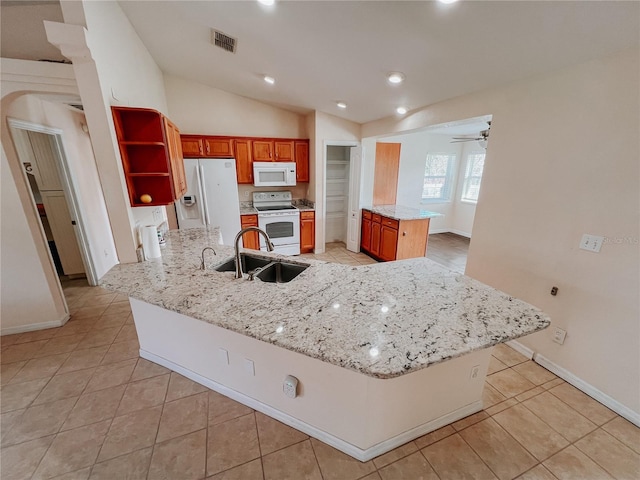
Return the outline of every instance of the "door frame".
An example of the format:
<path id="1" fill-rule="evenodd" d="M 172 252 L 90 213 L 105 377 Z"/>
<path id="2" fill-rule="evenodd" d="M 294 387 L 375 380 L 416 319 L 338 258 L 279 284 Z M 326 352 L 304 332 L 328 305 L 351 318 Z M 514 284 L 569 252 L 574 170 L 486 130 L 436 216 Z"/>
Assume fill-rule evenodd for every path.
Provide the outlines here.
<path id="1" fill-rule="evenodd" d="M 338 146 L 351 147 L 349 171 L 350 176 L 349 181 L 349 208 L 347 226 L 347 239 L 355 237 L 357 240 L 355 250 L 350 250 L 357 253 L 359 249 L 359 217 L 356 221 L 357 227 L 353 225 L 351 220 L 353 202 L 355 202 L 356 208 L 359 212 L 362 171 L 362 149 L 361 142 L 357 141 L 337 141 L 325 140 L 323 143 L 323 156 L 322 209 L 322 247 L 321 252 L 324 252 L 326 243 L 326 198 L 327 186 L 326 182 L 327 174 L 327 150 L 329 146 Z M 354 155 L 353 147 L 359 151 L 359 155 Z M 355 227 L 356 231 L 352 231 Z M 348 247 L 350 242 L 347 242 Z"/>
<path id="2" fill-rule="evenodd" d="M 84 266 L 88 283 L 93 286 L 99 285 L 94 263 L 89 246 L 85 224 L 80 206 L 73 176 L 64 147 L 63 137 L 64 133 L 61 129 L 41 125 L 13 118 L 8 118 L 9 129 L 14 143 L 23 142 L 23 137 L 17 131 L 29 131 L 52 135 L 55 147 L 53 151 L 61 178 L 63 189 L 71 217 L 76 221 L 74 231 Z M 41 224 L 42 241 L 46 243 L 46 237 Z M 55 271 L 55 267 L 51 253 L 49 251 L 49 259 Z M 29 188 L 31 200 L 35 209 L 35 200 Z M 27 173 L 22 169 L 23 176 Z M 60 279 L 56 276 L 58 283 L 60 283 Z M 22 159 L 18 159 L 22 164 Z"/>

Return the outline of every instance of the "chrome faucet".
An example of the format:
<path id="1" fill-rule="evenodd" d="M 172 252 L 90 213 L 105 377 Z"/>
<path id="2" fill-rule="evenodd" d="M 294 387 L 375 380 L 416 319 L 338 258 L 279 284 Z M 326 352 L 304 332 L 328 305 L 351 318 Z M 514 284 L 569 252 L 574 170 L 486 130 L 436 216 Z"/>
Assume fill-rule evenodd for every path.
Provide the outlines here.
<path id="1" fill-rule="evenodd" d="M 241 261 L 239 247 L 239 241 L 243 234 L 250 231 L 256 231 L 264 237 L 266 245 L 268 251 L 274 251 L 274 246 L 269 237 L 267 233 L 263 230 L 259 228 L 254 226 L 250 226 L 240 230 L 236 236 L 234 241 L 235 259 L 235 263 L 236 269 L 235 278 L 243 278 L 243 274 Z"/>
<path id="2" fill-rule="evenodd" d="M 201 256 L 201 260 L 200 269 L 205 270 L 205 265 L 204 254 L 206 250 L 209 250 L 213 251 L 214 256 L 215 255 L 217 255 L 216 251 L 211 247 L 205 247 L 202 251 Z"/>

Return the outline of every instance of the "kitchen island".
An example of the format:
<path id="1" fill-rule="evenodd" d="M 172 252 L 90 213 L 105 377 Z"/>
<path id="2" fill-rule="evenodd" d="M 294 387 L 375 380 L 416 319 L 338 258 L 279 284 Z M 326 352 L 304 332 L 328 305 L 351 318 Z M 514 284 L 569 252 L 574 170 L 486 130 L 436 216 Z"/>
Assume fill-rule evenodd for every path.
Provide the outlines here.
<path id="1" fill-rule="evenodd" d="M 252 253 L 310 265 L 291 282 L 282 284 L 234 279 L 233 272 L 216 272 L 212 268 L 234 254 L 230 247 L 217 245 L 217 230 L 203 229 L 170 231 L 160 260 L 115 266 L 101 281 L 103 287 L 129 295 L 140 342 L 141 356 L 163 365 L 247 405 L 303 431 L 359 459 L 368 460 L 418 436 L 480 410 L 482 390 L 493 345 L 548 327 L 549 318 L 536 308 L 463 275 L 452 272 L 425 258 L 356 267 L 256 252 Z M 283 379 L 290 374 L 300 380 L 296 399 L 283 394 Z M 199 270 L 201 250 L 213 245 L 218 255 L 207 252 L 207 269 Z"/>

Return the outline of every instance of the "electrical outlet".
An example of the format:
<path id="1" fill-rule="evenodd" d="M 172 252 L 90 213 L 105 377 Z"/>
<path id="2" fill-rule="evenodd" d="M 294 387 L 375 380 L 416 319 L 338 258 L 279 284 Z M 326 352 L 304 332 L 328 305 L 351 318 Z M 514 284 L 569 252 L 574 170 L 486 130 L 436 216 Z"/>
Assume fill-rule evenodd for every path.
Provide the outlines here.
<path id="1" fill-rule="evenodd" d="M 219 348 L 218 355 L 220 360 L 222 364 L 228 365 L 229 363 L 229 358 L 227 349 Z"/>
<path id="2" fill-rule="evenodd" d="M 472 367 L 470 374 L 470 379 L 473 379 L 478 377 L 479 373 L 479 365 L 476 365 Z"/>
<path id="3" fill-rule="evenodd" d="M 561 345 L 564 343 L 566 336 L 567 332 L 559 327 L 555 327 L 553 331 L 553 341 Z"/>
<path id="4" fill-rule="evenodd" d="M 162 220 L 162 213 L 160 207 L 156 207 L 153 211 L 153 220 L 155 225 L 158 225 Z"/>
<path id="5" fill-rule="evenodd" d="M 604 241 L 604 237 L 600 236 L 593 235 L 587 234 L 583 234 L 579 247 L 579 248 L 590 252 L 599 253 L 601 248 Z"/>
<path id="6" fill-rule="evenodd" d="M 255 376 L 255 366 L 253 361 L 245 358 L 244 361 L 244 368 L 245 372 L 251 376 Z"/>
<path id="7" fill-rule="evenodd" d="M 295 398 L 297 395 L 297 387 L 299 382 L 297 378 L 291 375 L 287 375 L 284 381 L 283 386 L 283 391 L 286 396 L 290 398 Z"/>

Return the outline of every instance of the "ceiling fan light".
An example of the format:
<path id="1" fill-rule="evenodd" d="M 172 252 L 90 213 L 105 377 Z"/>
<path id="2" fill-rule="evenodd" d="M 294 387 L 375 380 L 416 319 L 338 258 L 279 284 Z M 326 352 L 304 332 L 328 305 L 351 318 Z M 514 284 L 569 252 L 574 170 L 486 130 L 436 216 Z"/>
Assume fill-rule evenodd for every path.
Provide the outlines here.
<path id="1" fill-rule="evenodd" d="M 450 4 L 455 3 L 459 0 L 437 0 L 441 3 L 446 4 Z"/>
<path id="2" fill-rule="evenodd" d="M 259 3 L 268 6 L 274 5 L 275 1 L 276 0 L 257 0 L 258 2 Z"/>
<path id="3" fill-rule="evenodd" d="M 265 75 L 263 78 L 266 83 L 273 85 L 275 82 L 275 78 L 270 76 Z"/>
<path id="4" fill-rule="evenodd" d="M 396 108 L 396 112 L 400 115 L 402 115 L 406 114 L 408 110 L 407 109 L 406 107 L 401 106 Z"/>
<path id="5" fill-rule="evenodd" d="M 398 84 L 403 82 L 405 78 L 404 74 L 400 72 L 392 72 L 388 74 L 388 81 L 393 84 Z"/>
<path id="6" fill-rule="evenodd" d="M 347 104 L 343 102 L 337 102 L 336 104 L 338 108 L 345 109 L 347 108 Z"/>

